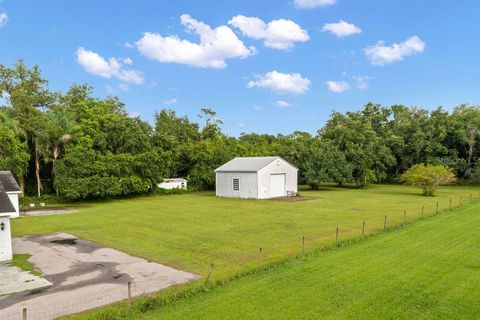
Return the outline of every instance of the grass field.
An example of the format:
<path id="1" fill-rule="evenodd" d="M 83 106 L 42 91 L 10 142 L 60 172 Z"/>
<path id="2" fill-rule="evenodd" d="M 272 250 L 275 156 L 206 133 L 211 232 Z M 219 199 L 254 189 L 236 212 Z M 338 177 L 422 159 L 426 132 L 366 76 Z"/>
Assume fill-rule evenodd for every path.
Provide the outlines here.
<path id="1" fill-rule="evenodd" d="M 149 320 L 158 319 L 476 319 L 480 318 L 480 230 L 480 205 L 476 203 L 411 225 L 406 228 L 390 232 L 344 247 L 315 254 L 302 259 L 293 260 L 281 266 L 240 278 L 225 285 L 213 288 L 210 292 L 198 294 L 143 314 L 132 314 L 129 319 Z"/>
<path id="2" fill-rule="evenodd" d="M 259 247 L 263 248 L 264 263 L 300 253 L 302 236 L 306 236 L 306 252 L 335 243 L 335 228 L 340 227 L 340 239 L 359 238 L 363 219 L 369 233 L 383 229 L 384 215 L 388 215 L 388 225 L 400 225 L 403 220 L 403 211 L 407 209 L 407 218 L 411 220 L 420 217 L 421 207 L 425 205 L 425 215 L 435 213 L 437 200 L 441 210 L 449 207 L 449 199 L 453 199 L 453 206 L 458 205 L 462 196 L 466 203 L 471 193 L 477 200 L 479 189 L 468 187 L 447 187 L 439 189 L 437 197 L 422 197 L 418 188 L 394 186 L 373 186 L 366 190 L 326 187 L 319 191 L 303 191 L 301 195 L 313 197 L 309 200 L 292 202 L 275 200 L 261 201 L 217 198 L 210 192 L 178 195 L 142 197 L 86 204 L 80 213 L 39 217 L 28 217 L 14 220 L 12 229 L 15 236 L 56 232 L 62 231 L 151 260 L 205 276 L 211 263 L 217 265 L 212 280 L 224 279 L 256 266 Z"/>

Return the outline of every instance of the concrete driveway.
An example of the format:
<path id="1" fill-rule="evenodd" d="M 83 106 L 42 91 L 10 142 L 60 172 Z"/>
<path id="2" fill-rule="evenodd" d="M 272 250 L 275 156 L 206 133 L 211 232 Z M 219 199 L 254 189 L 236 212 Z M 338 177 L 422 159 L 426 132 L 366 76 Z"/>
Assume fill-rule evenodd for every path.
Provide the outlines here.
<path id="1" fill-rule="evenodd" d="M 106 248 L 94 243 L 86 241 L 65 233 L 47 235 L 39 235 L 13 239 L 14 253 L 27 253 L 31 255 L 30 261 L 45 275 L 46 280 L 51 282 L 53 286 L 41 292 L 20 293 L 0 298 L 0 319 L 21 319 L 22 308 L 27 308 L 29 320 L 55 319 L 57 317 L 80 312 L 127 299 L 127 283 L 131 282 L 132 296 L 137 296 L 158 291 L 165 288 L 197 279 L 196 275 L 144 260 L 110 248 Z"/>
<path id="2" fill-rule="evenodd" d="M 23 271 L 16 267 L 11 265 L 7 262 L 2 262 L 0 265 L 0 300 L 1 296 L 8 295 L 18 292 L 43 290 L 51 286 L 52 284 L 46 280 L 41 277 L 33 275 L 29 272 Z"/>

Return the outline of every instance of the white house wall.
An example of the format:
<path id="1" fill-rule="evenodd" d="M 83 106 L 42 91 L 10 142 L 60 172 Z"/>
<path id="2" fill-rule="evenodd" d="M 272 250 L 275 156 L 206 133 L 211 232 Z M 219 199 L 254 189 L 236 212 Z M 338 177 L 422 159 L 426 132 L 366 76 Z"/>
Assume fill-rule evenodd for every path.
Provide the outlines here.
<path id="1" fill-rule="evenodd" d="M 11 202 L 15 209 L 15 214 L 11 215 L 11 218 L 15 218 L 19 217 L 19 193 L 15 192 L 7 192 L 7 194 Z"/>
<path id="2" fill-rule="evenodd" d="M 182 182 L 169 182 L 165 183 L 166 182 L 158 184 L 158 187 L 164 189 L 187 189 L 187 183 L 185 182 L 183 182 L 184 186 L 182 188 Z"/>
<path id="3" fill-rule="evenodd" d="M 5 225 L 3 232 L 0 228 L 0 261 L 7 261 L 12 259 L 12 247 L 11 240 L 10 221 L 9 217 L 0 217 L 0 224 L 2 223 L 6 224 Z"/>
<path id="4" fill-rule="evenodd" d="M 216 172 L 216 195 L 221 197 L 244 198 L 258 198 L 257 172 Z M 233 191 L 233 179 L 238 177 L 240 184 L 240 191 Z"/>
<path id="5" fill-rule="evenodd" d="M 259 199 L 266 199 L 270 198 L 270 174 L 285 174 L 286 178 L 285 197 L 287 191 L 292 191 L 296 193 L 298 192 L 297 169 L 286 162 L 280 159 L 278 159 L 269 164 L 258 172 L 258 181 Z"/>

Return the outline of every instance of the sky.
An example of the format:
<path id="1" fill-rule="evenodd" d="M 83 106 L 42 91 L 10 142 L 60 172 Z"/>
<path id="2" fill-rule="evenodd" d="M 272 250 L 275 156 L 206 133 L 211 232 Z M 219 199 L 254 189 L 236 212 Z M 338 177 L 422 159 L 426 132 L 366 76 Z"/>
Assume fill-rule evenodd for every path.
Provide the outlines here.
<path id="1" fill-rule="evenodd" d="M 0 64 L 10 66 L 21 58 L 30 66 L 39 65 L 52 90 L 65 92 L 74 83 L 92 85 L 96 97 L 119 96 L 129 113 L 152 123 L 154 114 L 165 107 L 196 121 L 200 107 L 212 107 L 223 121 L 223 131 L 232 136 L 245 132 L 288 134 L 296 130 L 314 133 L 324 125 L 332 111 L 359 111 L 368 101 L 385 105 L 402 104 L 432 109 L 441 106 L 449 110 L 461 103 L 480 104 L 480 22 L 480 0 L 421 0 L 271 0 L 218 1 L 196 0 L 187 1 L 101 0 L 64 1 L 0 0 Z"/>

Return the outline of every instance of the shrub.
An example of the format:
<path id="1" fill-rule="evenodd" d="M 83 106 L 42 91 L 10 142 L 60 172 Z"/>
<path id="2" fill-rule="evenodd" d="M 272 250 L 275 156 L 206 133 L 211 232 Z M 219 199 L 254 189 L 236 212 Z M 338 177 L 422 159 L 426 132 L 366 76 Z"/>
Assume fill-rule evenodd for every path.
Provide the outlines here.
<path id="1" fill-rule="evenodd" d="M 423 196 L 433 196 L 436 190 L 440 185 L 444 185 L 456 181 L 456 177 L 454 173 L 449 169 L 442 165 L 421 164 L 417 164 L 408 169 L 405 173 L 401 175 L 400 180 L 406 184 L 420 187 L 423 191 Z"/>

